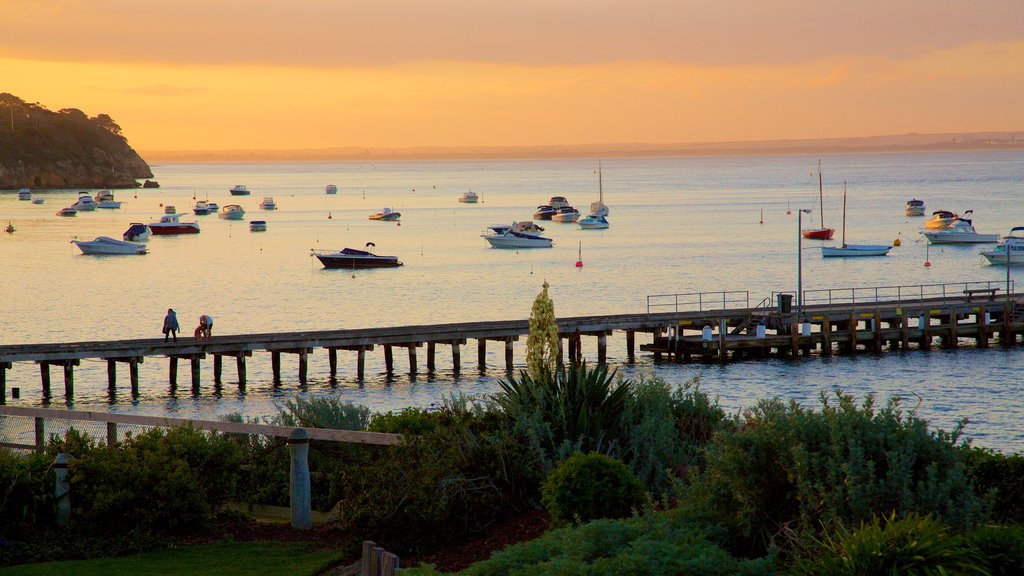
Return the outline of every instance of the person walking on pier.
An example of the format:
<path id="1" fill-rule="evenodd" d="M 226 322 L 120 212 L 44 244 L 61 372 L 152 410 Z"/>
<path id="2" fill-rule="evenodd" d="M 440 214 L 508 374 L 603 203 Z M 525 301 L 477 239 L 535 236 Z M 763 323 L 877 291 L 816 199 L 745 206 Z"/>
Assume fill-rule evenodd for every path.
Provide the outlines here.
<path id="1" fill-rule="evenodd" d="M 166 342 L 169 334 L 173 337 L 173 341 L 176 342 L 176 335 L 180 328 L 174 309 L 169 308 L 164 319 L 163 328 L 163 332 Z"/>

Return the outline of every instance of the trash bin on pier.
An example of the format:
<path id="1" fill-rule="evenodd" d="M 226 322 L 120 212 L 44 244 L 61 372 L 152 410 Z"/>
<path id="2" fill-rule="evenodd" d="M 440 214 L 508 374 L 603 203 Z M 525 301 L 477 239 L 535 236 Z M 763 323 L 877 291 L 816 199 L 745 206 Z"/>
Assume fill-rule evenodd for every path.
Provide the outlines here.
<path id="1" fill-rule="evenodd" d="M 793 295 L 781 293 L 777 295 L 778 304 L 778 308 L 780 313 L 790 313 L 792 310 L 792 305 Z"/>

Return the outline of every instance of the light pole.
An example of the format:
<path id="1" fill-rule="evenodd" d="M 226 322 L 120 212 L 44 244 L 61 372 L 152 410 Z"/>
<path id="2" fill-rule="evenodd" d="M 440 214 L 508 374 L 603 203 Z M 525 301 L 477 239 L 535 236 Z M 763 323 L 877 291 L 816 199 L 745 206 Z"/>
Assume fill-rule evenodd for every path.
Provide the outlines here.
<path id="1" fill-rule="evenodd" d="M 802 317 L 803 312 L 802 289 L 802 215 L 805 213 L 811 214 L 811 209 L 798 209 L 798 279 L 797 302 L 798 317 Z"/>

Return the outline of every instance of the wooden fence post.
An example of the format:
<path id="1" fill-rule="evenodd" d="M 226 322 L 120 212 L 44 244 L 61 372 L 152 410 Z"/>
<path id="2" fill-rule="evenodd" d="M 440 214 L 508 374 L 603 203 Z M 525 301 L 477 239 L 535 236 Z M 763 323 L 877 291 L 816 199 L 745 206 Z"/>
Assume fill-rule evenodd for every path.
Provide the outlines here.
<path id="1" fill-rule="evenodd" d="M 59 526 L 65 526 L 69 520 L 71 511 L 70 497 L 69 490 L 70 484 L 68 478 L 68 468 L 69 456 L 64 453 L 59 453 L 56 457 L 53 465 L 55 476 L 55 490 L 54 494 L 56 503 L 56 524 Z"/>
<path id="2" fill-rule="evenodd" d="M 310 476 L 308 464 L 308 454 L 310 439 L 309 433 L 301 428 L 296 428 L 291 433 L 288 440 L 291 458 L 290 495 L 291 524 L 293 528 L 301 530 L 308 530 L 312 528 L 311 511 L 311 493 Z"/>

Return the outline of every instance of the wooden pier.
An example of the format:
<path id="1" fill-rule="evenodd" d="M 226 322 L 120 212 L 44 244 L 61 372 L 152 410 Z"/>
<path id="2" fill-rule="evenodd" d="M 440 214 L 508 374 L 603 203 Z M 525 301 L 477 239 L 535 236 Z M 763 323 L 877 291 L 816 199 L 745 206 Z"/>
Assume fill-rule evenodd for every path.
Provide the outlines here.
<path id="1" fill-rule="evenodd" d="M 720 362 L 777 355 L 855 353 L 861 350 L 880 352 L 884 350 L 957 346 L 961 339 L 973 339 L 978 347 L 986 347 L 993 338 L 1006 345 L 1014 344 L 1024 331 L 1024 294 L 1000 292 L 1000 283 L 972 282 L 952 284 L 805 291 L 803 309 L 787 309 L 775 294 L 752 306 L 748 292 L 691 293 L 648 297 L 647 313 L 559 318 L 560 354 L 571 362 L 582 359 L 583 337 L 596 338 L 597 363 L 607 362 L 607 337 L 616 332 L 625 332 L 627 360 L 635 359 L 636 333 L 652 333 L 652 343 L 639 346 L 659 359 L 666 355 L 670 361 Z M 505 370 L 513 370 L 514 343 L 529 332 L 528 320 L 518 320 L 340 330 L 215 336 L 204 340 L 184 336 L 167 343 L 162 338 L 89 342 L 0 345 L 0 405 L 7 401 L 7 371 L 22 363 L 37 363 L 44 398 L 51 398 L 51 366 L 63 369 L 64 395 L 70 401 L 74 394 L 74 369 L 85 359 L 99 359 L 107 362 L 107 385 L 112 394 L 116 387 L 118 363 L 127 366 L 132 395 L 139 395 L 139 366 L 148 358 L 167 358 L 169 385 L 177 387 L 179 361 L 187 361 L 193 394 L 200 391 L 201 362 L 212 357 L 214 382 L 221 384 L 224 357 L 234 358 L 239 388 L 246 386 L 246 359 L 257 353 L 270 353 L 274 386 L 281 382 L 281 355 L 295 356 L 298 361 L 298 382 L 306 383 L 310 358 L 318 349 L 327 351 L 330 379 L 336 379 L 338 351 L 356 353 L 356 378 L 364 380 L 366 353 L 382 347 L 387 373 L 395 370 L 394 348 L 406 348 L 410 374 L 418 373 L 418 351 L 426 345 L 426 371 L 434 372 L 438 345 L 450 347 L 454 373 L 462 369 L 461 348 L 470 340 L 477 341 L 477 364 L 484 369 L 488 341 L 503 344 Z"/>

